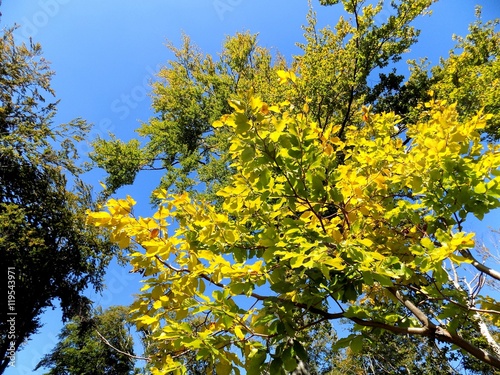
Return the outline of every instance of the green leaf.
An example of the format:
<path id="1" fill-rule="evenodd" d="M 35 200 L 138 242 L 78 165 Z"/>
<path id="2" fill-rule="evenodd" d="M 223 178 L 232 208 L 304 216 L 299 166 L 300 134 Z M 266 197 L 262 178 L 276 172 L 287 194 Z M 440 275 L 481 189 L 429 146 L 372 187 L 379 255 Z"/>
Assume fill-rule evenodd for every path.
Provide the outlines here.
<path id="1" fill-rule="evenodd" d="M 270 374 L 285 374 L 285 372 L 283 368 L 283 362 L 281 358 L 277 357 L 275 357 L 271 362 L 269 372 L 270 370 Z"/>
<path id="2" fill-rule="evenodd" d="M 349 307 L 343 315 L 347 318 L 357 317 L 355 318 L 365 319 L 369 317 L 369 316 L 363 307 L 356 305 L 351 305 Z"/>
<path id="3" fill-rule="evenodd" d="M 295 353 L 302 361 L 307 362 L 309 359 L 309 357 L 304 347 L 298 340 L 294 340 L 293 345 L 293 350 Z"/>
<path id="4" fill-rule="evenodd" d="M 381 286 L 387 287 L 391 287 L 394 285 L 393 282 L 390 277 L 387 276 L 379 273 L 373 273 L 372 275 L 373 279 L 379 282 Z"/>
<path id="5" fill-rule="evenodd" d="M 256 353 L 251 356 L 247 362 L 247 375 L 260 375 L 262 374 L 262 370 L 261 368 L 264 363 L 267 356 L 267 353 L 263 350 L 257 350 Z"/>
<path id="6" fill-rule="evenodd" d="M 253 147 L 246 147 L 241 154 L 241 159 L 243 162 L 247 162 L 251 161 L 254 157 L 255 155 L 255 151 Z"/>
<path id="7" fill-rule="evenodd" d="M 357 336 L 352 340 L 351 341 L 349 346 L 352 351 L 355 354 L 360 354 L 363 348 L 363 337 L 361 336 Z"/>
<path id="8" fill-rule="evenodd" d="M 297 361 L 293 356 L 291 349 L 292 348 L 288 348 L 291 350 L 286 350 L 283 355 L 283 362 L 284 368 L 285 370 L 290 372 L 296 369 L 297 367 Z"/>
<path id="9" fill-rule="evenodd" d="M 333 348 L 336 351 L 348 347 L 353 339 L 357 337 L 359 337 L 358 336 L 354 334 L 350 334 L 350 335 L 344 338 L 342 338 L 338 340 L 334 343 Z"/>
<path id="10" fill-rule="evenodd" d="M 235 113 L 236 134 L 241 135 L 249 131 L 251 127 L 251 124 L 245 115 L 241 113 L 237 113 L 236 115 Z"/>

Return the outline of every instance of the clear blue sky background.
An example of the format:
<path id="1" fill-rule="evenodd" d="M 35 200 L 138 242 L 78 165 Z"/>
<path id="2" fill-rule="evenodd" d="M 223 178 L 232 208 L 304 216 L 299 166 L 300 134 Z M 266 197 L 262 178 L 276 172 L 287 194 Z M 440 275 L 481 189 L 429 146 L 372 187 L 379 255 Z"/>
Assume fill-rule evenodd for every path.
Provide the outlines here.
<path id="1" fill-rule="evenodd" d="M 150 105 L 149 84 L 159 67 L 173 57 L 164 45 L 167 39 L 179 46 L 183 31 L 205 52 L 215 54 L 220 50 L 225 36 L 247 30 L 259 34 L 260 44 L 278 50 L 290 60 L 292 55 L 301 53 L 294 43 L 303 41 L 301 25 L 305 23 L 308 5 L 306 0 L 185 0 L 181 1 L 165 0 L 132 1 L 128 0 L 3 0 L 1 26 L 21 25 L 16 33 L 19 43 L 30 38 L 42 44 L 45 58 L 51 62 L 55 75 L 53 85 L 60 103 L 56 122 L 66 122 L 79 116 L 94 124 L 89 140 L 97 136 L 106 137 L 110 131 L 125 141 L 135 136 L 134 129 L 153 115 Z M 451 34 L 466 35 L 468 24 L 474 20 L 474 5 L 483 5 L 484 20 L 500 17 L 500 0 L 442 0 L 433 6 L 433 16 L 420 19 L 416 24 L 422 31 L 419 44 L 413 47 L 407 58 L 428 57 L 433 64 L 437 63 L 440 56 L 446 56 L 453 44 Z M 45 325 L 17 356 L 16 367 L 7 369 L 6 375 L 34 374 L 32 370 L 41 357 L 52 349 L 62 326 L 59 311 L 47 311 L 43 318 Z M 108 288 L 101 296 L 94 296 L 96 303 L 105 307 L 118 304 L 130 304 L 133 294 L 139 290 L 139 280 L 126 269 L 113 265 L 106 276 Z M 122 189 L 117 195 L 131 194 L 139 203 L 139 211 L 148 214 L 149 194 L 158 181 L 155 174 L 141 174 L 138 186 Z M 322 8 L 315 0 L 311 2 L 317 11 L 320 25 L 337 23 L 339 7 Z M 490 225 L 498 229 L 494 214 L 484 223 L 473 227 L 480 232 Z M 103 175 L 94 171 L 87 176 L 88 182 L 96 185 Z M 82 156 L 90 150 L 86 142 L 78 146 Z"/>

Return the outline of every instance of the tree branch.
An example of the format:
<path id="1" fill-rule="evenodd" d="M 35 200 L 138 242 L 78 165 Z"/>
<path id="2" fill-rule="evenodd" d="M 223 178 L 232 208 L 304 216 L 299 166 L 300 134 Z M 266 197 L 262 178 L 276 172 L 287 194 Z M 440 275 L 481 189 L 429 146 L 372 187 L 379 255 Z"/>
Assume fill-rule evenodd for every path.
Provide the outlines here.
<path id="1" fill-rule="evenodd" d="M 404 298 L 400 292 L 400 291 L 393 287 L 389 287 L 391 288 L 387 288 L 390 293 L 394 295 L 396 299 L 402 303 L 427 329 L 436 329 L 436 325 L 430 321 L 425 313 L 416 306 L 410 301 Z"/>
<path id="2" fill-rule="evenodd" d="M 423 311 L 418 308 L 410 301 L 404 298 L 398 290 L 394 288 L 387 288 L 404 306 L 408 308 L 413 315 L 424 325 L 422 333 L 414 332 L 414 334 L 421 334 L 430 337 L 434 337 L 441 341 L 453 344 L 463 349 L 478 359 L 495 367 L 500 369 L 500 359 L 497 357 L 490 354 L 484 350 L 473 345 L 458 335 L 450 332 L 444 328 L 436 325 L 430 321 Z"/>
<path id="3" fill-rule="evenodd" d="M 473 288 L 471 284 L 466 281 L 463 282 L 468 286 L 469 292 L 465 291 L 460 284 L 457 277 L 453 279 L 448 275 L 449 279 L 453 284 L 458 291 L 462 291 L 466 293 L 469 297 L 468 306 L 463 306 L 470 310 L 474 311 L 473 317 L 476 321 L 479 327 L 480 334 L 484 337 L 488 344 L 491 349 L 492 349 L 496 356 L 500 356 L 500 346 L 495 340 L 491 334 L 490 331 L 483 318 L 479 313 L 479 309 L 474 309 L 475 303 L 475 292 L 479 293 L 480 287 L 481 289 L 483 283 L 481 274 L 480 274 L 477 287 Z M 455 267 L 451 261 L 452 268 L 456 273 Z M 440 293 L 442 292 L 438 290 Z M 453 301 L 450 302 L 454 303 Z"/>
<path id="4" fill-rule="evenodd" d="M 478 359 L 496 368 L 500 368 L 500 359 L 484 350 L 473 345 L 458 335 L 450 332 L 444 328 L 431 322 L 425 313 L 409 300 L 404 297 L 399 290 L 393 287 L 386 289 L 422 323 L 423 327 L 401 327 L 371 320 L 364 320 L 359 318 L 346 316 L 346 312 L 333 313 L 305 304 L 296 302 L 293 304 L 297 307 L 321 316 L 325 319 L 332 320 L 343 318 L 347 318 L 357 324 L 363 326 L 380 328 L 398 334 L 409 334 L 436 338 L 440 341 L 453 344 L 461 348 Z M 264 296 L 253 292 L 250 296 L 261 301 L 272 299 L 279 301 L 283 301 L 292 302 L 277 296 Z M 205 274 L 200 274 L 199 276 L 217 286 L 221 288 L 228 288 L 223 284 L 214 282 L 211 277 Z M 191 272 L 190 270 L 184 269 L 176 269 L 169 265 L 169 268 L 179 272 Z M 164 261 L 157 257 L 159 261 L 165 264 Z"/>
<path id="5" fill-rule="evenodd" d="M 441 327 L 436 327 L 435 336 L 438 340 L 456 345 L 463 349 L 478 359 L 496 368 L 500 368 L 500 359 L 497 357 L 490 354 L 484 350 L 473 345 L 458 335 L 451 333 L 445 329 Z"/>
<path id="6" fill-rule="evenodd" d="M 472 265 L 479 271 L 490 276 L 499 281 L 500 281 L 500 272 L 497 271 L 480 263 L 477 261 L 469 250 L 463 250 L 459 252 L 461 253 L 461 255 L 468 259 L 472 261 Z"/>
<path id="7" fill-rule="evenodd" d="M 136 356 L 129 353 L 123 351 L 117 348 L 110 343 L 96 328 L 95 330 L 96 332 L 103 342 L 108 346 L 119 353 L 134 359 L 144 360 L 149 362 L 151 359 L 146 357 Z"/>

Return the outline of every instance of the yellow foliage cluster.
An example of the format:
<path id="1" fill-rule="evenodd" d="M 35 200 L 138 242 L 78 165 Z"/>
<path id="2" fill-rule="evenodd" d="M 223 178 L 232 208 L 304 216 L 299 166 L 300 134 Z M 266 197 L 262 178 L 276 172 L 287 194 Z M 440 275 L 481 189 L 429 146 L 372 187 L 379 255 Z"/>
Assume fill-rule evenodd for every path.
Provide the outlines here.
<path id="1" fill-rule="evenodd" d="M 212 358 L 222 375 L 243 366 L 250 372 L 266 359 L 263 340 L 290 336 L 295 329 L 294 315 L 298 310 L 324 307 L 333 299 L 346 306 L 365 306 L 367 289 L 386 296 L 388 291 L 410 285 L 428 294 L 439 293 L 446 278 L 442 262 L 450 261 L 457 265 L 471 261 L 462 255 L 474 245 L 473 234 L 462 232 L 462 226 L 469 213 L 480 217 L 498 205 L 500 153 L 497 146 L 484 149 L 479 132 L 486 126 L 488 116 L 480 113 L 469 121 L 459 122 L 455 106 L 441 101 L 427 102 L 417 124 L 405 124 L 392 113 L 373 115 L 368 107 L 362 110 L 362 123 L 344 128 L 337 124 L 327 124 L 323 129 L 309 118 L 307 106 L 299 110 L 287 102 L 269 106 L 255 96 L 230 102 L 234 111 L 213 125 L 233 129 L 230 151 L 235 172 L 231 184 L 217 193 L 225 199 L 221 211 L 206 202 L 193 201 L 189 194 L 173 195 L 158 190 L 159 210 L 150 218 L 136 218 L 130 213 L 134 202 L 131 198 L 107 201 L 106 211 L 89 213 L 89 223 L 108 228 L 119 245 L 126 249 L 132 242 L 144 250 L 131 253 L 133 268 L 144 270 L 145 283 L 133 307 L 138 327 L 148 328 L 159 347 L 153 372 L 183 371 L 179 357 L 189 351 L 196 351 L 198 358 Z M 417 325 L 417 321 L 393 313 L 386 316 L 378 309 L 376 319 L 380 323 Z M 183 320 L 187 317 L 201 317 L 202 323 L 194 327 Z M 364 310 L 348 317 L 373 317 L 374 311 Z M 297 81 L 293 74 L 280 72 L 280 80 Z M 169 232 L 168 222 L 177 222 L 178 228 Z M 241 356 L 234 355 L 233 347 L 241 348 Z M 428 284 L 429 277 L 434 280 L 434 287 Z"/>

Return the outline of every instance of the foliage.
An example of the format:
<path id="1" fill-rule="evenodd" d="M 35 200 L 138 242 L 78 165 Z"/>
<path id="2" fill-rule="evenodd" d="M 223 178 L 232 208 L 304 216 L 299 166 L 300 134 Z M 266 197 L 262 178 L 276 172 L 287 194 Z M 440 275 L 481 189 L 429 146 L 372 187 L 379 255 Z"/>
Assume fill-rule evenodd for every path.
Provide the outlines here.
<path id="1" fill-rule="evenodd" d="M 298 337 L 307 349 L 308 353 L 307 374 L 312 375 L 318 375 L 325 374 L 331 367 L 332 358 L 336 353 L 331 349 L 336 339 L 336 335 L 329 321 L 321 323 L 312 325 L 310 329 L 298 333 Z M 217 373 L 217 366 L 206 359 L 200 358 L 195 351 L 185 350 L 179 357 L 186 369 L 186 375 L 201 375 L 213 373 Z M 146 348 L 144 356 L 149 358 L 158 356 L 161 351 L 161 343 L 154 339 L 151 331 L 142 326 L 140 331 L 142 344 Z M 193 332 L 201 332 L 205 330 L 208 324 L 210 324 L 204 316 L 187 316 L 183 321 L 190 326 Z M 306 315 L 298 317 L 300 319 L 305 319 L 307 323 L 301 322 L 305 325 L 312 322 L 307 319 L 312 317 Z M 262 374 L 271 374 L 269 365 L 262 369 Z M 143 370 L 145 374 L 150 374 L 147 364 Z M 170 313 L 174 317 L 175 313 Z"/>
<path id="2" fill-rule="evenodd" d="M 498 89 L 500 69 L 499 52 L 500 34 L 497 30 L 500 19 L 483 22 L 481 18 L 481 7 L 476 7 L 476 21 L 469 26 L 469 34 L 464 37 L 453 36 L 457 42 L 455 47 L 450 51 L 448 58 L 441 58 L 440 64 L 429 69 L 425 57 L 419 61 L 412 60 L 408 61 L 412 75 L 405 81 L 404 75 L 398 75 L 395 68 L 389 73 L 380 73 L 380 82 L 372 87 L 366 97 L 366 103 L 374 103 L 374 110 L 378 112 L 391 111 L 413 120 L 417 112 L 415 108 L 419 102 L 431 99 L 427 93 L 431 89 L 438 97 L 457 103 L 457 109 L 462 119 L 467 119 L 475 115 L 477 111 L 483 109 L 493 115 L 484 131 L 490 141 L 498 140 L 499 117 L 500 105 L 496 93 Z"/>
<path id="3" fill-rule="evenodd" d="M 132 183 L 140 170 L 166 170 L 159 187 L 183 192 L 201 184 L 206 185 L 205 194 L 213 200 L 215 191 L 226 184 L 230 172 L 227 167 L 228 134 L 222 132 L 214 133 L 212 123 L 230 110 L 227 102 L 235 92 L 252 90 L 259 93 L 266 102 L 279 102 L 287 99 L 299 106 L 303 105 L 300 98 L 309 97 L 311 113 L 320 124 L 336 119 L 346 126 L 369 91 L 366 80 L 374 71 L 385 67 L 392 61 L 398 61 L 409 46 L 415 42 L 419 32 L 409 25 L 413 19 L 424 12 L 434 0 L 415 0 L 410 3 L 402 2 L 395 7 L 395 13 L 384 25 L 375 25 L 375 19 L 383 5 L 363 7 L 363 2 L 345 1 L 349 16 L 355 20 L 341 19 L 334 30 L 327 28 L 317 31 L 315 15 L 311 10 L 305 30 L 306 43 L 299 44 L 305 54 L 295 57 L 291 68 L 303 77 L 297 87 L 288 87 L 276 84 L 276 72 L 286 67 L 285 59 L 278 53 L 274 59 L 270 50 L 257 45 L 256 35 L 240 33 L 226 39 L 218 60 L 209 55 L 204 55 L 184 35 L 182 48 L 168 45 L 176 58 L 158 74 L 159 81 L 153 83 L 153 107 L 158 115 L 136 131 L 147 140 L 142 149 L 136 139 L 125 143 L 115 139 L 107 140 L 99 138 L 94 142 L 94 149 L 90 156 L 94 164 L 104 169 L 109 174 L 106 183 L 109 195 L 124 185 Z"/>
<path id="4" fill-rule="evenodd" d="M 230 109 L 227 102 L 231 95 L 240 89 L 245 90 L 252 88 L 257 91 L 266 93 L 267 97 L 272 98 L 275 92 L 281 88 L 276 84 L 276 70 L 285 65 L 279 55 L 275 64 L 271 64 L 272 58 L 269 50 L 256 46 L 256 36 L 248 33 L 239 33 L 227 39 L 218 61 L 209 55 L 204 56 L 191 42 L 188 37 L 184 35 L 182 48 L 177 48 L 169 43 L 169 48 L 176 57 L 175 61 L 170 62 L 170 66 L 161 70 L 158 77 L 159 81 L 153 84 L 153 107 L 159 115 L 138 129 L 138 134 L 148 140 L 143 149 L 135 139 L 125 143 L 115 139 L 105 140 L 100 138 L 93 142 L 94 149 L 90 156 L 94 164 L 102 168 L 109 174 L 105 183 L 110 194 L 123 185 L 132 183 L 140 170 L 151 170 L 164 169 L 165 173 L 160 184 L 163 188 L 176 188 L 178 192 L 190 189 L 199 182 L 206 184 L 206 193 L 210 195 L 226 184 L 228 174 L 227 161 L 228 135 L 221 132 L 215 135 L 211 124 Z M 192 172 L 197 172 L 197 181 L 193 180 Z"/>
<path id="5" fill-rule="evenodd" d="M 132 357 L 123 353 L 133 355 L 133 339 L 129 332 L 128 309 L 123 306 L 115 306 L 103 311 L 99 308 L 87 319 L 76 317 L 66 324 L 59 336 L 59 342 L 55 348 L 41 360 L 35 369 L 44 368 L 51 369 L 45 375 L 88 374 L 109 374 L 122 375 L 134 373 L 134 362 Z M 103 342 L 105 338 L 109 343 Z"/>
<path id="6" fill-rule="evenodd" d="M 470 34 L 465 37 L 456 37 L 458 43 L 448 58 L 427 72 L 426 62 L 410 61 L 411 74 L 408 80 L 394 68 L 387 74 L 387 67 L 398 60 L 416 40 L 420 32 L 410 25 L 417 16 L 427 13 L 426 9 L 435 1 L 421 0 L 393 4 L 393 12 L 384 23 L 377 22 L 385 3 L 367 6 L 361 1 L 346 0 L 342 2 L 347 10 L 348 18 L 341 18 L 333 30 L 328 27 L 318 30 L 316 16 L 311 9 L 305 28 L 305 43 L 298 43 L 304 54 L 296 56 L 289 68 L 302 78 L 298 86 L 288 87 L 276 84 L 276 71 L 287 68 L 284 58 L 277 53 L 274 59 L 269 49 L 258 46 L 256 35 L 242 32 L 227 38 L 218 59 L 200 52 L 187 36 L 183 37 L 182 48 L 167 45 L 176 58 L 159 72 L 159 80 L 153 84 L 153 107 L 158 115 L 138 128 L 138 134 L 146 140 L 144 148 L 135 138 L 126 143 L 114 138 L 107 140 L 99 138 L 94 142 L 94 150 L 90 156 L 94 164 L 104 169 L 108 174 L 106 185 L 110 194 L 121 186 L 133 183 L 139 170 L 166 170 L 159 187 L 182 192 L 200 184 L 205 185 L 204 194 L 213 199 L 216 191 L 227 183 L 227 177 L 231 172 L 227 167 L 228 134 L 214 134 L 212 123 L 231 109 L 226 102 L 235 94 L 251 89 L 260 94 L 263 101 L 277 103 L 287 99 L 298 106 L 302 106 L 301 98 L 308 97 L 310 113 L 320 125 L 333 120 L 347 126 L 362 104 L 372 104 L 375 112 L 393 112 L 404 117 L 400 127 L 402 132 L 407 121 L 415 122 L 417 104 L 429 100 L 428 91 L 432 89 L 440 99 L 450 99 L 458 104 L 457 109 L 464 118 L 469 118 L 482 108 L 494 115 L 485 131 L 493 140 L 496 136 L 498 106 L 496 93 L 498 84 L 498 32 L 494 32 L 499 21 L 481 22 L 479 7 L 477 21 L 470 26 Z"/>
<path id="7" fill-rule="evenodd" d="M 60 301 L 64 319 L 87 312 L 89 300 L 81 294 L 90 285 L 100 290 L 104 270 L 112 255 L 113 248 L 100 231 L 85 226 L 85 209 L 92 206 L 89 189 L 78 177 L 79 170 L 74 161 L 77 157 L 75 143 L 83 138 L 88 126 L 83 120 L 77 120 L 57 127 L 52 121 L 56 108 L 56 103 L 45 102 L 54 94 L 50 87 L 51 70 L 41 55 L 40 45 L 15 45 L 12 30 L 5 30 L 0 40 L 0 231 L 0 251 L 2 259 L 4 280 L 12 280 L 1 284 L 1 315 L 6 318 L 8 311 L 15 311 L 15 337 L 9 334 L 9 323 L 4 319 L 0 323 L 0 373 L 4 371 L 9 362 L 8 349 L 16 350 L 40 328 L 39 316 L 48 307 L 52 307 L 55 299 Z M 15 305 L 8 305 L 7 295 L 15 297 Z M 71 191 L 66 186 L 70 184 L 74 186 Z"/>
<path id="8" fill-rule="evenodd" d="M 464 37 L 454 36 L 457 44 L 450 52 L 448 58 L 441 58 L 440 64 L 429 69 L 425 57 L 419 61 L 412 60 L 408 61 L 411 73 L 407 80 L 404 75 L 399 75 L 394 67 L 390 73 L 379 73 L 380 82 L 369 89 L 365 99 L 367 103 L 373 103 L 375 112 L 393 111 L 404 118 L 403 124 L 408 121 L 414 122 L 419 110 L 415 110 L 419 103 L 430 99 L 428 92 L 432 90 L 437 97 L 457 103 L 457 109 L 462 119 L 470 119 L 478 111 L 482 109 L 493 115 L 484 131 L 488 139 L 492 141 L 498 140 L 499 116 L 500 106 L 497 96 L 500 71 L 500 63 L 498 59 L 500 40 L 500 34 L 497 30 L 500 19 L 483 22 L 481 18 L 481 7 L 476 7 L 476 21 L 469 26 L 469 34 Z"/>
<path id="9" fill-rule="evenodd" d="M 233 133 L 230 151 L 235 171 L 231 184 L 217 193 L 225 199 L 220 213 L 209 203 L 192 200 L 187 194 L 172 195 L 160 190 L 156 195 L 162 202 L 152 219 L 131 217 L 132 198 L 107 202 L 108 212 L 90 213 L 89 222 L 111 229 L 116 240 L 138 242 L 146 251 L 132 254 L 132 265 L 145 269 L 148 277 L 134 308 L 137 324 L 151 329 L 153 338 L 164 343 L 165 352 L 154 360 L 161 373 L 178 367 L 175 356 L 186 350 L 197 351 L 199 356 L 219 361 L 218 373 L 228 373 L 243 365 L 249 373 L 258 373 L 269 355 L 271 360 L 271 372 L 295 369 L 297 357 L 307 357 L 296 333 L 304 329 L 296 319 L 296 314 L 313 313 L 318 320 L 348 318 L 356 325 L 358 332 L 340 340 L 336 345 L 348 344 L 355 353 L 362 347 L 363 333 L 366 329 L 425 336 L 454 344 L 489 364 L 500 367 L 500 360 L 466 341 L 460 335 L 461 323 L 471 311 L 482 314 L 485 304 L 467 305 L 469 295 L 457 286 L 452 289 L 445 265 L 454 268 L 476 262 L 469 250 L 474 246 L 473 235 L 461 229 L 468 215 L 482 216 L 499 205 L 499 147 L 482 148 L 480 133 L 490 116 L 480 113 L 468 122 L 459 123 L 455 106 L 436 101 L 425 104 L 419 123 L 408 125 L 407 134 L 413 141 L 407 146 L 396 135 L 399 118 L 393 114 L 372 115 L 367 107 L 363 112 L 364 124 L 345 128 L 345 142 L 337 136 L 343 125 L 329 124 L 322 130 L 308 115 L 307 106 L 299 111 L 288 103 L 269 106 L 255 96 L 231 101 L 234 111 L 213 126 L 230 128 Z M 186 315 L 205 316 L 208 323 L 203 331 L 194 333 L 191 327 L 181 321 Z M 500 308 L 494 300 L 482 295 L 482 301 L 489 301 L 488 313 Z M 389 302 L 406 306 L 404 313 L 385 308 Z M 179 222 L 179 228 L 172 233 L 167 232 L 167 219 Z M 431 304 L 437 299 L 442 301 L 439 311 L 433 313 Z M 240 349 L 243 362 L 233 353 L 234 346 Z M 283 73 L 291 83 L 296 80 L 293 74 Z M 265 287 L 272 292 L 265 295 L 258 290 Z M 268 353 L 269 344 L 275 344 L 275 352 Z M 216 289 L 205 294 L 207 287 Z"/>
<path id="10" fill-rule="evenodd" d="M 360 354 L 353 353 L 349 348 L 333 359 L 333 369 L 324 374 L 330 375 L 353 374 L 388 374 L 401 375 L 411 374 L 420 375 L 459 374 L 450 364 L 450 360 L 447 356 L 449 348 L 443 347 L 443 345 L 437 345 L 427 339 L 413 336 L 395 336 L 388 333 L 384 333 L 373 342 L 368 341 L 364 343 Z M 385 345 L 379 345 L 379 341 Z"/>
<path id="11" fill-rule="evenodd" d="M 483 109 L 492 115 L 487 127 L 486 132 L 490 140 L 500 140 L 500 101 L 498 95 L 500 84 L 500 62 L 499 58 L 500 46 L 500 32 L 495 30 L 500 23 L 500 19 L 485 22 L 481 21 L 481 10 L 479 6 L 476 10 L 477 21 L 469 26 L 469 34 L 465 37 L 456 36 L 457 45 L 446 60 L 442 60 L 440 65 L 435 67 L 431 71 L 432 88 L 441 98 L 447 98 L 452 102 L 457 102 L 460 114 L 464 119 L 472 116 L 474 112 Z"/>
<path id="12" fill-rule="evenodd" d="M 180 358 L 186 368 L 186 373 L 189 375 L 201 375 L 208 374 L 215 371 L 215 366 L 206 360 L 198 358 L 195 352 L 186 351 Z M 139 331 L 140 336 L 144 349 L 145 347 L 144 356 L 145 357 L 149 358 L 159 356 L 163 350 L 161 343 L 160 343 L 152 338 L 152 332 L 146 327 L 142 327 Z M 193 331 L 196 332 L 204 329 L 206 324 L 206 320 L 197 316 L 187 316 L 184 320 L 185 323 L 190 325 Z M 151 366 L 146 365 L 141 369 L 143 374 L 150 374 L 149 367 Z"/>
<path id="13" fill-rule="evenodd" d="M 416 40 L 418 33 L 410 23 L 434 1 L 392 2 L 394 13 L 383 22 L 377 22 L 384 4 L 370 5 L 362 1 L 342 0 L 347 15 L 333 28 L 317 29 L 315 13 L 309 12 L 301 54 L 288 67 L 280 56 L 273 66 L 270 51 L 257 47 L 255 36 L 243 33 L 227 40 L 219 61 L 197 51 L 186 37 L 180 50 L 170 46 L 177 59 L 160 73 L 161 81 L 154 85 L 154 107 L 158 114 L 138 131 L 147 138 L 146 147 L 113 152 L 113 142 L 98 140 L 92 159 L 110 173 L 111 192 L 128 181 L 111 180 L 117 176 L 135 176 L 138 170 L 164 168 L 167 172 L 154 196 L 160 208 L 152 218 L 130 217 L 133 198 L 108 201 L 108 212 L 92 213 L 89 221 L 111 229 L 115 240 L 125 247 L 133 240 L 146 250 L 132 254 L 134 267 L 145 270 L 145 287 L 135 306 L 139 327 L 148 328 L 152 339 L 163 345 L 154 362 L 163 372 L 188 353 L 217 365 L 217 373 L 227 373 L 232 366 L 245 366 L 248 373 L 291 371 L 299 359 L 307 360 L 305 335 L 316 323 L 346 318 L 355 323 L 355 332 L 335 346 L 349 345 L 357 355 L 366 339 L 374 341 L 382 331 L 419 335 L 455 345 L 489 363 L 499 365 L 496 358 L 477 349 L 482 345 L 469 345 L 477 335 L 486 341 L 485 349 L 500 354 L 491 334 L 497 322 L 482 312 L 487 311 L 497 317 L 498 302 L 480 294 L 481 280 L 472 285 L 457 277 L 456 269 L 470 267 L 497 280 L 500 274 L 476 261 L 471 250 L 474 236 L 462 230 L 468 216 L 480 217 L 498 206 L 497 149 L 491 145 L 483 149 L 479 136 L 494 132 L 495 115 L 494 74 L 498 66 L 493 22 L 471 26 L 471 36 L 460 39 L 456 51 L 429 72 L 420 63 L 410 62 L 412 73 L 408 79 L 387 70 Z M 448 85 L 450 74 L 459 65 L 472 88 L 482 78 L 485 95 L 475 97 L 473 106 L 467 91 Z M 487 46 L 488 58 L 475 64 L 465 53 L 477 44 Z M 127 154 L 137 161 L 134 167 L 113 174 Z M 207 324 L 196 330 L 182 319 L 193 314 Z M 168 234 L 167 223 L 179 222 L 180 230 Z M 422 341 L 410 339 L 405 342 L 418 348 Z M 207 195 L 191 190 L 201 185 Z M 480 108 L 486 107 L 493 115 L 484 115 Z M 241 349 L 241 357 L 233 355 L 235 347 Z M 453 106 L 441 100 L 452 96 Z M 315 317 L 305 324 L 304 315 Z M 333 6 L 341 1 L 324 1 Z"/>
<path id="14" fill-rule="evenodd" d="M 294 67 L 302 79 L 297 83 L 303 96 L 309 99 L 310 113 L 321 128 L 330 122 L 335 122 L 345 127 L 352 122 L 352 117 L 358 112 L 361 105 L 369 103 L 365 97 L 369 93 L 368 78 L 374 76 L 376 72 L 401 59 L 402 54 L 416 41 L 420 32 L 410 25 L 417 16 L 427 14 L 427 8 L 435 1 L 431 0 L 421 0 L 406 2 L 390 2 L 394 12 L 382 23 L 377 23 L 376 20 L 383 8 L 385 2 L 379 2 L 375 5 L 362 1 L 343 0 L 342 3 L 347 13 L 347 18 L 341 17 L 333 29 L 326 27 L 318 31 L 315 13 L 310 12 L 308 16 L 308 25 L 304 28 L 306 43 L 298 44 L 304 51 L 303 55 L 295 57 Z M 328 5 L 341 2 L 336 0 Z M 371 98 L 376 102 L 379 98 Z"/>

